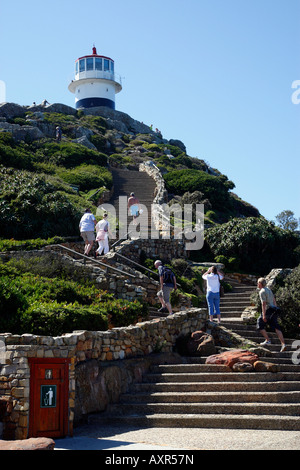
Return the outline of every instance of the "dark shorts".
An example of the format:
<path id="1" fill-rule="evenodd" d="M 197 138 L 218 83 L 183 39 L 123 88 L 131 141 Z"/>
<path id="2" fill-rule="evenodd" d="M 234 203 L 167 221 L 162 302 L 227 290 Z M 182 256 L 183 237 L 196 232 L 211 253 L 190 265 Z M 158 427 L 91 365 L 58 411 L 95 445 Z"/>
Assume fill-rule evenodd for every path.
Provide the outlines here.
<path id="1" fill-rule="evenodd" d="M 276 329 L 282 331 L 282 329 L 278 322 L 278 314 L 276 313 L 272 313 L 272 309 L 268 308 L 266 312 L 267 323 L 263 321 L 262 314 L 257 320 L 257 330 L 263 330 L 265 329 L 267 325 L 269 325 L 271 329 L 276 330 Z"/>

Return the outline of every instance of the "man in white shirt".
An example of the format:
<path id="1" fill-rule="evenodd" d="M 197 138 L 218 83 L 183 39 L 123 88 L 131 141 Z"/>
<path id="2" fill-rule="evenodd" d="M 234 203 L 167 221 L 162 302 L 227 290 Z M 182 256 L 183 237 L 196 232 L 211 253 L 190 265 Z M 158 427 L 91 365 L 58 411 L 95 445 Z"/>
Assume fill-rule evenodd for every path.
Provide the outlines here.
<path id="1" fill-rule="evenodd" d="M 97 222 L 94 215 L 92 214 L 90 209 L 86 209 L 86 210 L 80 221 L 79 226 L 80 233 L 85 243 L 85 246 L 84 253 L 87 257 L 92 248 L 95 238 L 94 230 Z"/>

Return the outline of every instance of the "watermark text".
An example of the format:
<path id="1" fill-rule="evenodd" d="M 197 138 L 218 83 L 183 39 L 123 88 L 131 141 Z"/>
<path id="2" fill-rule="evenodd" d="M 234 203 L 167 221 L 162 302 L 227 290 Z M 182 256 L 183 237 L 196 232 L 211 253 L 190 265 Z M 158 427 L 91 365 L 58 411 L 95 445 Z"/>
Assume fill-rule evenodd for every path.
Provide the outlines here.
<path id="1" fill-rule="evenodd" d="M 294 80 L 292 84 L 292 89 L 296 89 L 295 90 L 292 94 L 291 99 L 293 104 L 300 104 L 300 80 Z"/>

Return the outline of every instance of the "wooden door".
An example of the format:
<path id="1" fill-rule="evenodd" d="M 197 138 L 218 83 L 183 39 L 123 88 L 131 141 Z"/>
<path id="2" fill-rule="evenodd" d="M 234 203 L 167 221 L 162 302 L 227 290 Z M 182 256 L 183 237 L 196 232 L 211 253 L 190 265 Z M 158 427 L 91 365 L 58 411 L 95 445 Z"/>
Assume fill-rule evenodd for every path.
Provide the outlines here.
<path id="1" fill-rule="evenodd" d="M 68 431 L 68 405 L 69 383 L 69 359 L 43 359 L 29 358 L 30 370 L 30 402 L 29 425 L 29 437 L 63 437 L 67 435 Z"/>

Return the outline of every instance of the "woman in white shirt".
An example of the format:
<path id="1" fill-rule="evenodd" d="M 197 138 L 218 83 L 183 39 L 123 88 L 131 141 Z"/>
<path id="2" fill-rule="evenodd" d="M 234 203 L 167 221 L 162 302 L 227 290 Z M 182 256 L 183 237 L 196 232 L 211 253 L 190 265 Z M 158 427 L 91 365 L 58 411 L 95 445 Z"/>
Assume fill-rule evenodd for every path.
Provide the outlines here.
<path id="1" fill-rule="evenodd" d="M 223 273 L 217 270 L 216 266 L 213 266 L 206 271 L 201 277 L 207 281 L 207 291 L 206 296 L 209 312 L 210 317 L 210 321 L 212 321 L 214 315 L 218 315 L 217 316 L 219 324 L 221 320 L 220 305 L 220 282 L 224 277 Z"/>
<path id="2" fill-rule="evenodd" d="M 96 232 L 97 234 L 96 239 L 98 242 L 99 246 L 95 253 L 95 257 L 97 257 L 97 255 L 101 255 L 103 250 L 104 250 L 104 254 L 108 253 L 109 249 L 108 238 L 108 232 L 111 236 L 110 228 L 109 227 L 109 223 L 107 219 L 108 215 L 109 214 L 105 213 L 102 220 L 97 223 L 96 228 Z"/>

